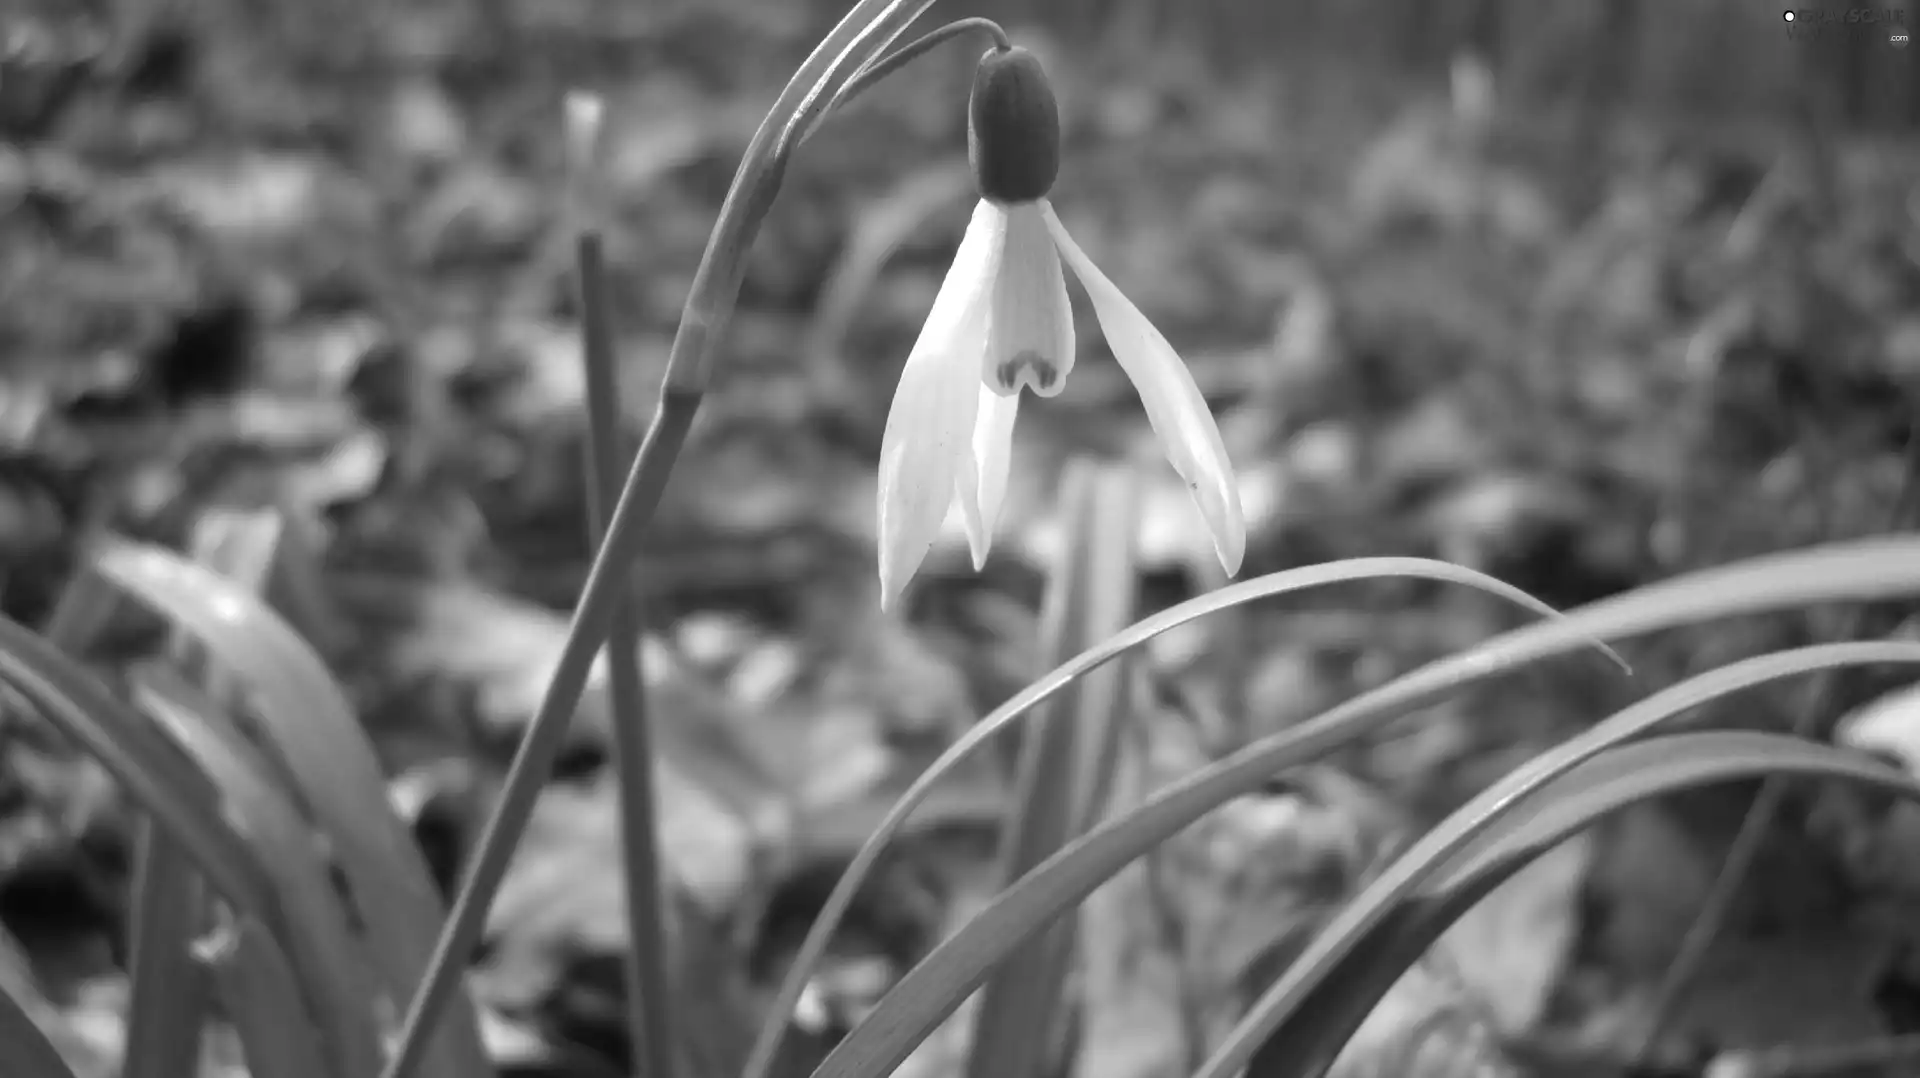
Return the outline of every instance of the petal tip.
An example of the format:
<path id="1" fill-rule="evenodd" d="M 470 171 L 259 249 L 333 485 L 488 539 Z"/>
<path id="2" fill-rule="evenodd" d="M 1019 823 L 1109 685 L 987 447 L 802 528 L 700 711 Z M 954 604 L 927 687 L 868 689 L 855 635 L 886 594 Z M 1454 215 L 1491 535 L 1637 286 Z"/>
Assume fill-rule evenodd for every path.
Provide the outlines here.
<path id="1" fill-rule="evenodd" d="M 900 598 L 905 588 L 906 580 L 892 579 L 883 567 L 879 580 L 880 587 L 879 608 L 884 613 L 897 612 Z"/>
<path id="2" fill-rule="evenodd" d="M 878 566 L 881 610 L 886 611 L 896 608 L 900 598 L 928 552 L 924 548 L 914 552 L 903 550 L 889 550 L 883 546 Z"/>
<path id="3" fill-rule="evenodd" d="M 1215 551 L 1228 578 L 1237 578 L 1243 565 L 1245 550 L 1245 536 L 1242 530 L 1225 536 L 1215 536 Z"/>
<path id="4" fill-rule="evenodd" d="M 1216 551 L 1229 578 L 1237 577 L 1243 565 L 1247 542 L 1247 529 L 1244 512 L 1237 490 L 1229 483 L 1228 495 L 1222 520 L 1210 522 L 1215 535 Z"/>

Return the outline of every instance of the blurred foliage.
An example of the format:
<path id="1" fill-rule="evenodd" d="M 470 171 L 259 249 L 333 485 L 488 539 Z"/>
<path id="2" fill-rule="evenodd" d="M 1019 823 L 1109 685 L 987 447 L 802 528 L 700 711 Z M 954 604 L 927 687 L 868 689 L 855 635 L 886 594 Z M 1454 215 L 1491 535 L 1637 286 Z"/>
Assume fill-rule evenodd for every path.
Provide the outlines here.
<path id="1" fill-rule="evenodd" d="M 1901 483 L 1920 358 L 1920 152 L 1897 132 L 1920 114 L 1920 65 L 1882 41 L 1789 43 L 1773 10 L 1727 0 L 1627 3 L 1005 0 L 980 6 L 1044 56 L 1060 91 L 1068 147 L 1054 201 L 1079 240 L 1182 350 L 1220 415 L 1254 526 L 1247 572 L 1368 553 L 1440 555 L 1569 606 L 1733 556 L 1880 530 Z M 312 551 L 302 625 L 352 691 L 417 834 L 449 878 L 541 685 L 585 568 L 582 385 L 558 203 L 557 101 L 574 85 L 608 95 L 617 226 L 610 238 L 632 430 L 646 421 L 672 326 L 739 150 L 783 78 L 838 8 L 760 0 L 644 4 L 599 0 L 272 1 L 6 0 L 0 131 L 0 607 L 41 620 L 85 542 L 105 528 L 176 545 L 215 510 L 277 508 Z M 1039 568 L 1061 544 L 1053 488 L 1070 452 L 1145 459 L 1142 602 L 1157 607 L 1212 583 L 1211 557 L 1121 375 L 1103 352 L 1083 356 L 1070 389 L 1021 425 L 1004 541 L 978 577 L 955 542 L 939 548 L 904 620 L 879 614 L 872 579 L 873 460 L 893 379 L 963 226 L 966 47 L 934 54 L 827 124 L 798 160 L 758 247 L 725 348 L 724 377 L 661 509 L 640 571 L 668 804 L 665 840 L 693 953 L 720 1015 L 752 1010 L 830 876 L 898 788 L 961 728 L 1032 674 Z M 1372 851 L 1643 686 L 1836 631 L 1829 610 L 1674 635 L 1634 649 L 1635 683 L 1570 664 L 1471 695 L 1336 761 L 1335 794 L 1280 789 L 1247 807 L 1267 830 L 1229 842 L 1230 813 L 1166 851 L 1173 889 L 1135 886 L 1109 920 L 1161 955 L 1166 982 L 1232 1003 L 1243 972 L 1208 956 L 1272 957 L 1235 932 L 1306 926 L 1365 877 Z M 1449 591 L 1395 583 L 1220 619 L 1159 641 L 1140 681 L 1155 781 L 1507 625 L 1510 615 Z M 552 888 L 614 858 L 604 707 L 590 692 L 570 752 L 499 910 L 480 978 L 482 998 L 547 1041 L 621 1060 L 613 888 Z M 0 726 L 0 922 L 19 937 L 48 998 L 98 1024 L 117 983 L 126 852 L 123 809 L 96 771 L 10 705 Z M 1597 836 L 1580 901 L 1555 898 L 1559 983 L 1512 1007 L 1588 1046 L 1616 1042 L 1651 962 L 1677 939 L 1744 801 L 1738 792 L 1639 814 Z M 801 1020 L 822 1043 L 847 1024 L 980 889 L 1005 776 L 984 766 L 924 823 L 857 915 Z M 1843 922 L 1873 891 L 1801 811 L 1771 845 L 1734 930 L 1739 939 Z M 110 673 L 159 646 L 159 625 L 127 614 L 91 659 Z M 1748 698 L 1720 721 L 1783 729 L 1795 696 Z M 1859 998 L 1842 1000 L 1856 1026 L 1908 1028 L 1920 1011 Z M 1289 849 L 1282 880 L 1239 869 L 1266 848 Z M 1141 1027 L 1204 1035 L 1221 1017 L 1204 1011 Z M 1887 687 L 1872 672 L 1847 675 L 1848 705 Z M 1700 1020 L 1689 1032 L 1717 1044 L 1755 1035 Z M 1885 608 L 1866 631 L 1891 630 L 1909 611 Z"/>

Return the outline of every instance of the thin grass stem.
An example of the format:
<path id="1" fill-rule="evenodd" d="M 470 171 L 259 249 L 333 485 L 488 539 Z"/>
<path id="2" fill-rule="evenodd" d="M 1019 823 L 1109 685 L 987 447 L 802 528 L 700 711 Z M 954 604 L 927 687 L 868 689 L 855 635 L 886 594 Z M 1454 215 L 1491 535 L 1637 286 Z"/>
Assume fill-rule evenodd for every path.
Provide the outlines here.
<path id="1" fill-rule="evenodd" d="M 674 1078 L 672 994 L 665 926 L 668 909 L 663 905 L 656 829 L 658 817 L 653 779 L 653 752 L 642 663 L 639 617 L 633 598 L 617 602 L 610 618 L 608 652 L 613 761 L 617 775 L 629 945 L 624 956 L 627 995 L 626 1014 L 633 1060 L 645 1063 L 641 1074 Z M 583 230 L 577 238 L 577 283 L 582 321 L 588 421 L 589 525 L 595 543 L 605 536 L 609 513 L 619 494 L 619 388 L 608 301 L 602 238 L 597 230 Z"/>

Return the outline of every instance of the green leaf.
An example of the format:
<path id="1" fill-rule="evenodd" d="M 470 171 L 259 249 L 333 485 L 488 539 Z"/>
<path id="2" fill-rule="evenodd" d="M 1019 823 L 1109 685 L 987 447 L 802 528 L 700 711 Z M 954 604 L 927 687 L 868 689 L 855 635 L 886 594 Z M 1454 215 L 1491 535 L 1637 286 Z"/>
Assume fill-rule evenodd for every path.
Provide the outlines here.
<path id="1" fill-rule="evenodd" d="M 311 928 L 288 916 L 274 883 L 256 853 L 229 825 L 223 800 L 214 783 L 153 723 L 115 696 L 46 641 L 11 620 L 0 618 L 0 680 L 101 763 L 136 805 L 179 844 L 220 897 L 234 906 L 236 917 L 259 924 L 273 939 L 311 939 Z M 294 967 L 302 984 L 318 981 L 325 947 L 308 947 Z M 301 990 L 290 982 L 282 993 L 296 1013 L 305 1014 Z"/>
<path id="2" fill-rule="evenodd" d="M 1351 559 L 1268 574 L 1199 596 L 1140 621 L 1047 673 L 974 725 L 914 780 L 851 860 L 807 934 L 774 1001 L 744 1073 L 750 1078 L 766 1078 L 788 1019 L 833 934 L 881 853 L 942 778 L 962 763 L 986 741 L 1089 672 L 1187 622 L 1263 598 L 1333 584 L 1388 577 L 1423 578 L 1475 587 L 1552 618 L 1562 617 L 1549 606 L 1481 572 L 1430 559 L 1387 557 Z M 1097 879 L 1071 901 L 1077 901 L 1099 883 Z M 1603 651 L 1624 667 L 1617 654 L 1602 646 Z"/>
<path id="3" fill-rule="evenodd" d="M 321 1053 L 316 1050 L 314 1031 L 287 992 L 296 979 L 280 949 L 256 921 L 226 918 L 211 937 L 196 946 L 196 954 L 218 985 L 229 1019 L 239 1035 L 248 1072 L 254 1078 L 330 1078 Z"/>
<path id="4" fill-rule="evenodd" d="M 1088 828 L 1112 781 L 1125 714 L 1123 663 L 1087 675 L 1037 712 L 1022 749 L 1016 799 L 1002 830 L 1002 880 L 1012 882 Z M 1137 576 L 1134 548 L 1137 492 L 1131 470 L 1074 459 L 1063 477 L 1063 502 L 1070 535 L 1053 575 L 1043 619 L 1043 664 L 1054 665 L 1123 628 L 1134 609 Z M 1054 926 L 1037 943 L 1005 960 L 982 990 L 966 1071 L 970 1078 L 1036 1078 L 1057 1070 L 1067 1003 L 1065 989 L 1076 942 L 1074 924 Z"/>
<path id="5" fill-rule="evenodd" d="M 1165 788 L 1124 817 L 1099 826 L 1010 888 L 911 971 L 823 1063 L 815 1078 L 847 1078 L 887 1073 L 978 984 L 986 970 L 1134 859 L 1226 801 L 1257 789 L 1281 771 L 1313 760 L 1452 692 L 1599 639 L 1616 639 L 1716 618 L 1846 599 L 1881 599 L 1920 592 L 1920 539 L 1886 538 L 1832 544 L 1754 559 L 1687 575 L 1595 603 L 1564 617 L 1508 632 L 1464 653 L 1438 660 L 1302 724 L 1261 740 Z M 1020 694 L 1003 712 L 1030 699 L 1057 674 Z"/>
<path id="6" fill-rule="evenodd" d="M 445 911 L 420 851 L 388 803 L 383 776 L 366 735 L 342 691 L 312 649 L 256 594 L 204 567 L 154 547 L 117 543 L 103 547 L 95 556 L 94 571 L 194 634 L 252 697 L 260 727 L 255 738 L 265 766 L 272 770 L 328 839 L 346 883 L 356 916 L 364 923 L 371 959 L 380 976 L 369 1005 L 383 1013 L 398 1013 L 420 981 Z M 432 1074 L 464 1077 L 490 1071 L 471 1008 L 462 996 L 460 1008 L 437 1028 L 427 1057 Z"/>
<path id="7" fill-rule="evenodd" d="M 267 940 L 238 952 L 222 967 L 237 983 L 221 985 L 223 999 L 231 999 L 231 988 L 244 984 L 254 996 L 252 1014 L 276 1016 L 269 1029 L 242 1030 L 306 1046 L 342 1078 L 376 1072 L 383 1059 L 382 1033 L 371 1005 L 375 980 L 365 945 L 355 934 L 324 855 L 324 844 L 244 737 L 209 698 L 169 672 L 148 669 L 135 675 L 135 701 L 212 779 L 221 790 L 231 817 L 272 880 L 290 929 L 274 939 L 299 970 L 298 987 L 274 988 L 276 962 L 246 963 Z M 279 1048 L 243 1040 L 250 1060 L 274 1055 Z"/>
<path id="8" fill-rule="evenodd" d="M 149 816 L 135 820 L 135 868 L 131 917 L 130 982 L 122 1078 L 165 1078 L 198 1072 L 203 1026 L 215 991 L 209 969 L 192 954 L 196 939 L 210 920 L 202 882 L 189 857 Z M 85 572 L 73 580 L 48 633 L 49 640 L 70 653 L 81 655 L 118 601 L 118 589 Z M 261 542 L 256 530 L 227 529 L 226 542 L 195 545 L 203 560 L 259 592 L 269 580 L 276 552 L 275 536 Z M 176 629 L 171 645 L 177 661 L 206 687 L 219 675 L 206 667 L 201 650 Z"/>
<path id="9" fill-rule="evenodd" d="M 1604 750 L 1515 804 L 1481 837 L 1445 862 L 1441 872 L 1362 935 L 1328 980 L 1288 1012 L 1247 1071 L 1249 1078 L 1319 1078 L 1394 980 L 1382 971 L 1406 969 L 1477 902 L 1535 858 L 1605 816 L 1638 803 L 1701 787 L 1772 775 L 1837 779 L 1873 786 L 1908 800 L 1920 801 L 1920 783 L 1879 761 L 1785 735 L 1708 731 L 1657 737 Z M 1248 1060 L 1231 1058 L 1225 1048 L 1202 1068 L 1201 1074 L 1232 1074 Z"/>
<path id="10" fill-rule="evenodd" d="M 241 911 L 278 930 L 285 926 L 270 882 L 245 843 L 226 825 L 213 785 L 149 721 L 104 688 L 92 676 L 37 635 L 12 620 L 0 616 L 0 681 L 99 761 L 138 807 L 158 820 L 172 838 L 182 845 L 220 895 Z"/>
<path id="11" fill-rule="evenodd" d="M 1293 1076 L 1297 1071 L 1262 1064 L 1268 1050 L 1285 1052 L 1273 1031 L 1339 968 L 1357 942 L 1461 851 L 1518 805 L 1533 804 L 1533 795 L 1596 755 L 1648 734 L 1691 709 L 1728 694 L 1780 679 L 1848 665 L 1920 663 L 1920 643 L 1863 642 L 1820 645 L 1771 653 L 1729 664 L 1673 685 L 1521 765 L 1462 806 L 1401 854 L 1373 883 L 1348 903 L 1291 964 L 1285 974 L 1254 1003 L 1201 1071 L 1202 1078 L 1223 1078 L 1255 1059 L 1253 1076 Z M 1402 971 L 1375 964 L 1362 964 L 1387 981 L 1364 989 L 1384 993 Z M 1355 972 L 1341 968 L 1346 985 L 1354 985 Z M 1254 1054 L 1263 1040 L 1269 1047 Z"/>
<path id="12" fill-rule="evenodd" d="M 206 906 L 200 877 L 190 856 L 149 816 L 135 820 L 135 866 L 131 917 L 128 1008 L 122 1078 L 164 1078 L 197 1073 L 202 1033 L 213 988 L 205 968 L 192 957 L 192 944 L 206 920 Z"/>

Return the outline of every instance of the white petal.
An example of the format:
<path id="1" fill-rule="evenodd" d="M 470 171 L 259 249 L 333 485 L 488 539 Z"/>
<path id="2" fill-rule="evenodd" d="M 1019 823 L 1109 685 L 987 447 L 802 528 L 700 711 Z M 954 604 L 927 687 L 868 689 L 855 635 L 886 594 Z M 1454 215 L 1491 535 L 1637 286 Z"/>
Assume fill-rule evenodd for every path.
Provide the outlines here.
<path id="1" fill-rule="evenodd" d="M 978 410 L 972 440 L 972 452 L 961 472 L 958 493 L 975 570 L 984 569 L 1007 484 L 1011 453 L 1012 436 L 1020 397 L 1018 393 L 1002 396 L 983 386 L 978 389 Z"/>
<path id="2" fill-rule="evenodd" d="M 1006 206 L 1007 226 L 1005 253 L 993 291 L 990 339 L 981 380 L 999 395 L 1014 395 L 1023 385 L 1044 398 L 1058 395 L 1073 364 L 1075 343 L 1071 308 L 1058 254 L 1038 202 Z"/>
<path id="3" fill-rule="evenodd" d="M 1189 371 L 1167 340 L 1075 244 L 1047 202 L 1040 201 L 1040 209 L 1061 256 L 1086 288 L 1112 352 L 1140 395 L 1153 428 L 1175 470 L 1183 477 L 1211 534 L 1217 554 L 1229 575 L 1237 575 L 1245 550 L 1245 522 L 1237 485 L 1221 435 Z"/>
<path id="4" fill-rule="evenodd" d="M 903 369 L 883 435 L 878 474 L 878 557 L 883 607 L 891 603 L 919 567 L 933 543 L 955 495 L 958 473 L 969 453 L 979 394 L 978 369 L 986 345 L 991 289 L 1006 236 L 1006 215 L 984 199 L 977 207 L 955 257 Z"/>

